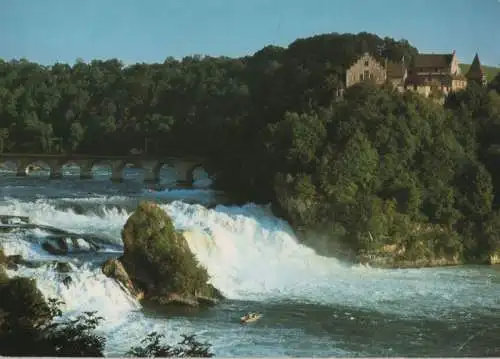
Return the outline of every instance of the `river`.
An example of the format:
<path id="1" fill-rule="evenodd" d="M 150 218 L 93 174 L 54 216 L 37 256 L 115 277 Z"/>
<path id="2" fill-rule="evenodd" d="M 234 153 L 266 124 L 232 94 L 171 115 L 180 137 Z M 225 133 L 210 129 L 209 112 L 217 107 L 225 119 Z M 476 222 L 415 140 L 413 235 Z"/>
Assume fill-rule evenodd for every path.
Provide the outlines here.
<path id="1" fill-rule="evenodd" d="M 126 169 L 124 183 L 112 184 L 106 169 L 97 169 L 93 180 L 78 180 L 78 169 L 66 168 L 63 180 L 48 180 L 46 172 L 19 179 L 11 171 L 1 170 L 0 214 L 28 215 L 33 222 L 76 232 L 100 234 L 104 248 L 100 254 L 72 254 L 57 258 L 41 250 L 40 242 L 47 234 L 40 230 L 22 231 L 0 234 L 0 244 L 7 254 L 19 254 L 31 260 L 57 259 L 70 262 L 74 270 L 72 284 L 65 287 L 52 267 L 21 268 L 8 274 L 34 277 L 45 297 L 58 297 L 64 301 L 64 315 L 70 317 L 87 310 L 95 310 L 106 319 L 97 330 L 107 338 L 106 356 L 120 356 L 152 331 L 159 331 L 172 344 L 179 340 L 181 334 L 195 334 L 211 343 L 216 356 L 500 356 L 500 271 L 498 267 L 476 266 L 423 269 L 386 270 L 347 264 L 340 258 L 325 258 L 297 242 L 288 224 L 272 215 L 268 207 L 249 204 L 243 206 L 215 205 L 225 198 L 206 187 L 211 182 L 199 176 L 198 188 L 149 192 L 142 183 L 140 170 Z M 229 298 L 217 307 L 205 310 L 159 313 L 141 308 L 140 304 L 125 294 L 114 281 L 105 277 L 99 269 L 105 258 L 119 256 L 122 249 L 120 231 L 133 208 L 142 199 L 155 199 L 173 218 L 176 228 L 186 230 L 190 247 L 210 274 L 212 283 Z M 261 311 L 263 319 L 250 325 L 239 325 L 238 318 L 247 311 Z M 171 179 L 172 173 L 165 172 L 162 178 Z"/>

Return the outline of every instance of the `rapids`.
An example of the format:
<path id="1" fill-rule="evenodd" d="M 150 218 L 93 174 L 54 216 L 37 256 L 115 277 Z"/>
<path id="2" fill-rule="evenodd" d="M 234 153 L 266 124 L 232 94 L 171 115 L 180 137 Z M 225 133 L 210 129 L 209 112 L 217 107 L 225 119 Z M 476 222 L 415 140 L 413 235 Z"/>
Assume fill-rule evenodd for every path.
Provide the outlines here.
<path id="1" fill-rule="evenodd" d="M 23 267 L 8 274 L 34 277 L 46 297 L 58 297 L 64 301 L 64 316 L 73 316 L 83 311 L 96 310 L 106 320 L 98 330 L 107 337 L 107 355 L 122 355 L 133 345 L 153 330 L 163 333 L 171 343 L 178 340 L 181 334 L 194 333 L 210 342 L 216 355 L 270 356 L 399 355 L 499 355 L 500 315 L 500 272 L 494 267 L 469 267 L 395 270 L 385 270 L 350 264 L 341 259 L 323 257 L 297 242 L 290 225 L 272 215 L 268 206 L 220 204 L 218 194 L 206 187 L 207 179 L 199 180 L 206 185 L 190 190 L 169 190 L 154 192 L 147 191 L 132 172 L 128 183 L 111 184 L 102 173 L 93 180 L 81 181 L 70 176 L 59 181 L 31 177 L 19 180 L 6 171 L 0 178 L 0 214 L 29 216 L 33 222 L 80 233 L 94 233 L 100 235 L 104 249 L 98 254 L 70 254 L 66 256 L 53 256 L 40 249 L 40 241 L 48 234 L 40 230 L 0 233 L 0 244 L 7 254 L 21 254 L 24 258 L 34 260 L 50 260 L 57 259 L 71 263 L 73 282 L 66 288 L 51 265 L 33 269 Z M 173 219 L 176 228 L 184 231 L 191 249 L 210 274 L 212 283 L 229 299 L 217 307 L 204 311 L 172 313 L 154 313 L 144 309 L 139 303 L 125 294 L 115 282 L 105 277 L 100 270 L 100 265 L 106 258 L 119 256 L 122 249 L 120 230 L 140 199 L 156 199 Z M 249 326 L 240 326 L 237 321 L 242 312 L 260 310 L 265 316 L 259 322 Z"/>

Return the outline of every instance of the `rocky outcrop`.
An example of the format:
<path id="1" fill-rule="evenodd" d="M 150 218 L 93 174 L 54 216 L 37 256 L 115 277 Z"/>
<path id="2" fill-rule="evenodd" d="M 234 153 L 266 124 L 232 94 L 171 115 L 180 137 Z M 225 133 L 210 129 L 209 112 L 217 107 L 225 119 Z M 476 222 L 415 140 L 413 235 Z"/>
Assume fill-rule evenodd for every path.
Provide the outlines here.
<path id="1" fill-rule="evenodd" d="M 102 239 L 92 233 L 84 234 L 71 232 L 54 227 L 35 223 L 31 223 L 29 217 L 10 215 L 0 215 L 0 231 L 5 232 L 9 232 L 15 230 L 27 230 L 40 229 L 51 234 L 42 244 L 42 248 L 51 254 L 56 255 L 65 255 L 69 253 L 75 253 L 92 251 L 96 251 L 100 249 L 99 241 Z"/>
<path id="2" fill-rule="evenodd" d="M 221 293 L 208 283 L 209 277 L 206 269 L 201 266 L 194 255 L 190 250 L 187 242 L 183 235 L 175 230 L 172 221 L 165 211 L 152 202 L 142 202 L 127 221 L 122 231 L 122 238 L 124 246 L 124 255 L 117 260 L 108 260 L 102 267 L 104 274 L 114 278 L 135 296 L 143 294 L 144 299 L 163 305 L 185 305 L 189 306 L 212 305 L 222 298 Z"/>
<path id="3" fill-rule="evenodd" d="M 8 258 L 0 247 L 0 335 L 5 331 L 12 327 L 23 328 L 32 328 L 45 323 L 50 319 L 51 314 L 42 294 L 36 286 L 35 280 L 24 278 L 8 278 L 5 269 L 8 263 Z"/>
<path id="4" fill-rule="evenodd" d="M 2 256 L 0 259 L 0 263 L 4 265 L 4 267 L 10 270 L 18 270 L 19 266 L 22 266 L 30 268 L 38 268 L 44 266 L 52 266 L 55 271 L 60 274 L 64 274 L 74 271 L 69 263 L 61 261 L 39 261 L 28 260 L 24 259 L 21 255 L 11 255 L 5 256 L 2 251 Z"/>
<path id="5" fill-rule="evenodd" d="M 140 290 L 134 286 L 132 282 L 121 261 L 117 259 L 109 259 L 103 264 L 102 269 L 103 273 L 107 276 L 114 279 L 133 296 L 137 299 L 140 300 L 144 298 L 144 293 Z"/>
<path id="6" fill-rule="evenodd" d="M 416 254 L 409 253 L 408 249 L 403 244 L 391 244 L 382 246 L 378 251 L 374 251 L 371 253 L 363 253 L 357 256 L 359 263 L 373 267 L 380 268 L 417 268 L 432 267 L 455 266 L 463 263 L 459 254 L 457 253 L 451 253 L 447 255 L 435 255 L 434 252 L 429 250 L 420 252 Z M 417 245 L 423 250 L 427 249 L 422 241 L 416 241 Z"/>
<path id="7" fill-rule="evenodd" d="M 21 266 L 32 268 L 38 268 L 44 266 L 50 266 L 57 272 L 59 276 L 59 280 L 67 287 L 71 285 L 73 281 L 72 277 L 67 274 L 73 271 L 72 267 L 69 263 L 60 261 L 52 261 L 48 262 L 44 261 L 31 261 L 23 259 L 21 255 L 12 255 L 6 256 L 1 248 L 0 250 L 0 282 L 4 281 L 8 279 L 5 269 L 14 270 L 18 270 L 20 265 Z"/>
<path id="8" fill-rule="evenodd" d="M 71 253 L 81 253 L 85 252 L 94 251 L 98 249 L 94 246 L 92 242 L 88 242 L 87 240 L 73 236 L 70 237 L 65 235 L 55 235 L 51 237 L 46 239 L 42 244 L 42 248 L 49 253 L 53 255 L 65 255 Z"/>
<path id="9" fill-rule="evenodd" d="M 411 260 L 410 259 L 392 258 L 388 256 L 374 256 L 362 255 L 358 256 L 359 264 L 368 265 L 375 268 L 384 268 L 388 269 L 403 268 L 418 268 L 435 267 L 456 266 L 464 263 L 457 257 L 453 257 L 447 258 L 443 257 L 439 258 L 423 258 Z"/>
<path id="10" fill-rule="evenodd" d="M 5 256 L 4 263 L 8 270 L 18 270 L 19 266 L 23 266 L 31 268 L 36 268 L 40 267 L 45 264 L 43 263 L 45 262 L 38 261 L 34 261 L 26 260 L 20 255 L 8 255 L 10 256 Z"/>
<path id="11" fill-rule="evenodd" d="M 500 264 L 500 250 L 497 251 L 490 254 L 488 260 L 489 258 L 489 264 L 493 265 Z"/>

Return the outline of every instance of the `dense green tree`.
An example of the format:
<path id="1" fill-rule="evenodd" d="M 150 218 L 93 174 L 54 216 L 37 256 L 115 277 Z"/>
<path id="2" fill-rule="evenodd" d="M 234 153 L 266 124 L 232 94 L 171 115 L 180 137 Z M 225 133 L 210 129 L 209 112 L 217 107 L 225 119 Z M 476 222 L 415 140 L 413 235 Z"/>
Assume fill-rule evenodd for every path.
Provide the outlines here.
<path id="1" fill-rule="evenodd" d="M 490 82 L 488 85 L 489 88 L 496 91 L 496 92 L 500 93 L 500 73 L 498 73 Z"/>
<path id="2" fill-rule="evenodd" d="M 397 244 L 407 249 L 408 256 L 429 258 L 438 253 L 476 260 L 496 251 L 494 231 L 500 200 L 500 92 L 498 75 L 486 88 L 472 83 L 466 89 L 447 96 L 444 106 L 413 93 L 398 93 L 388 85 L 378 86 L 368 82 L 352 86 L 339 97 L 347 68 L 363 52 L 370 52 L 380 61 L 403 61 L 410 64 L 418 51 L 406 41 L 382 38 L 370 33 L 348 34 L 331 33 L 296 40 L 287 47 L 268 46 L 250 56 L 238 58 L 191 56 L 178 60 L 168 57 L 163 63 L 124 65 L 116 59 L 43 66 L 24 60 L 0 61 L 0 152 L 74 152 L 92 154 L 127 154 L 137 151 L 150 154 L 191 155 L 208 157 L 219 170 L 216 183 L 241 201 L 272 202 L 275 212 L 285 218 L 304 236 L 309 232 L 333 242 L 339 240 L 356 252 L 380 252 L 385 246 Z"/>

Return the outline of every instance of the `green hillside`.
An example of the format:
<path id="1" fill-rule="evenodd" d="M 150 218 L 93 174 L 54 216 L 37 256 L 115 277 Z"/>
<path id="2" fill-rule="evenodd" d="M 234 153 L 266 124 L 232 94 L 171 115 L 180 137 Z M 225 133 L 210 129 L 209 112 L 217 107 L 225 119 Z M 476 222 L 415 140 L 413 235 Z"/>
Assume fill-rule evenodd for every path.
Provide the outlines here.
<path id="1" fill-rule="evenodd" d="M 485 66 L 483 65 L 482 67 L 485 72 L 487 76 L 487 80 L 490 81 L 500 72 L 500 68 L 496 67 L 489 66 Z M 461 69 L 464 74 L 468 71 L 471 65 L 469 64 L 460 64 Z"/>

